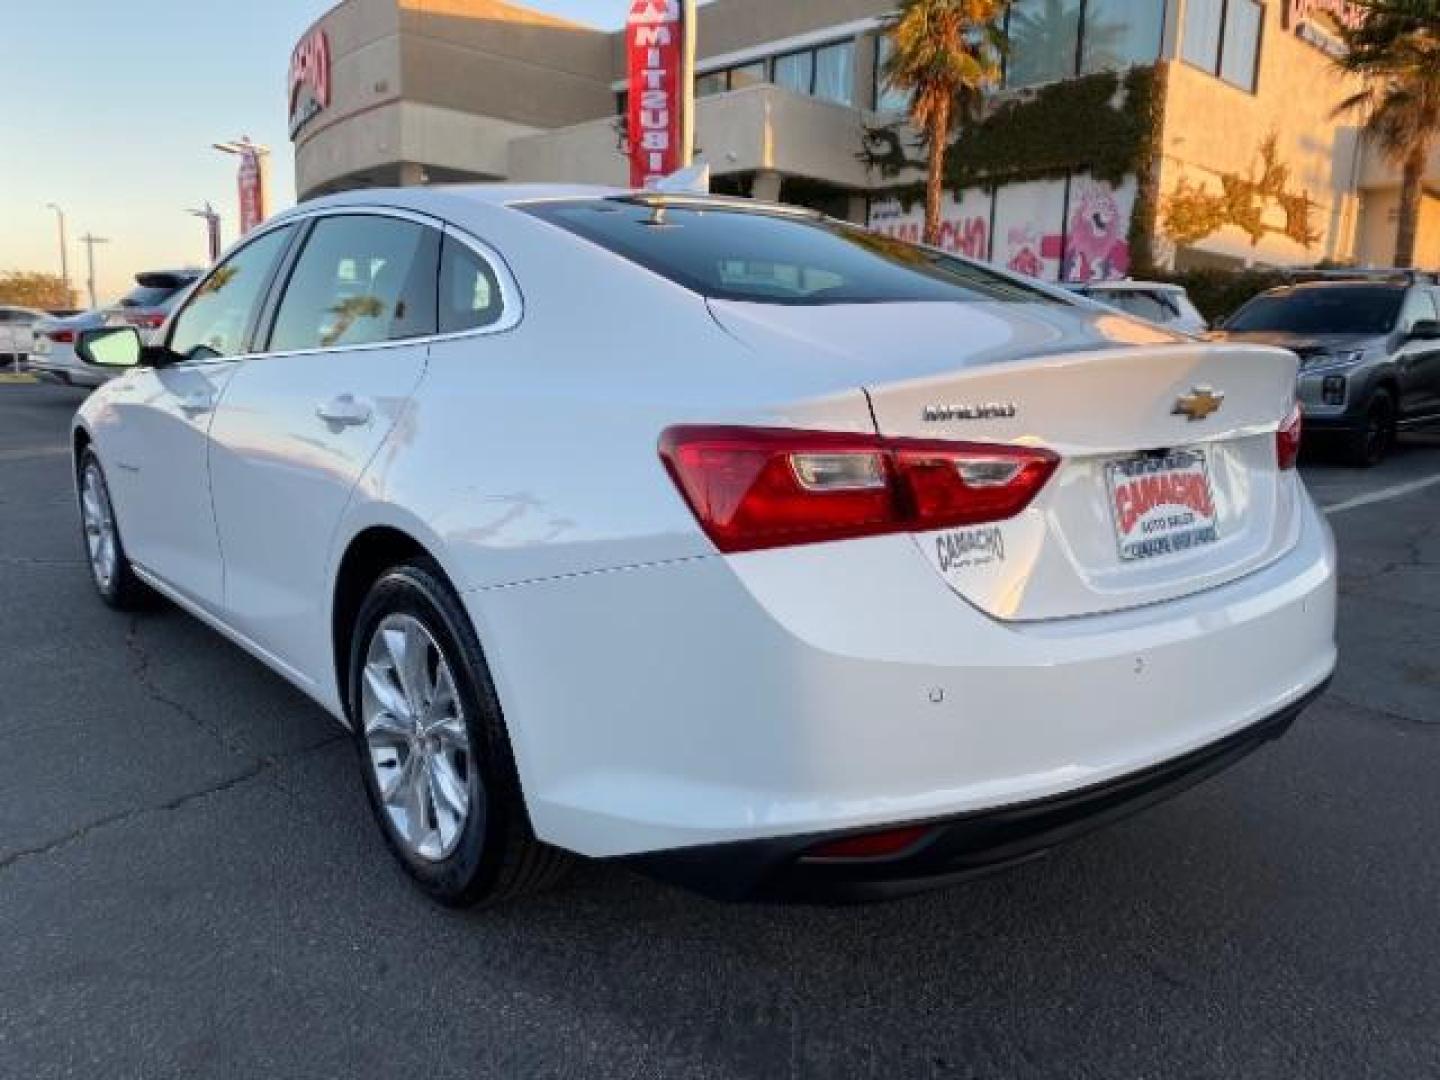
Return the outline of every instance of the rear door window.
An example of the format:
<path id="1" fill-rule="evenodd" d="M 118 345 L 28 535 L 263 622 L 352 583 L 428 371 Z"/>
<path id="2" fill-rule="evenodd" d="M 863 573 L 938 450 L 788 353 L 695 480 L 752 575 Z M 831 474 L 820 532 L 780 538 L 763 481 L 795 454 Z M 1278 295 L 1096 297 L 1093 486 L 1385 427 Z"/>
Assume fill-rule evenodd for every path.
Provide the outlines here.
<path id="1" fill-rule="evenodd" d="M 1061 303 L 1047 294 L 977 264 L 841 223 L 808 216 L 758 212 L 747 209 L 630 199 L 603 199 L 535 204 L 524 210 L 708 298 L 785 305 L 811 305 L 916 302 L 1020 301 Z"/>
<path id="2" fill-rule="evenodd" d="M 464 244 L 447 235 L 443 242 L 440 267 L 438 328 L 441 333 L 452 333 L 483 328 L 497 323 L 503 314 L 503 296 L 496 274 L 488 262 Z"/>
<path id="3" fill-rule="evenodd" d="M 440 234 L 434 229 L 412 221 L 384 216 L 359 214 L 322 217 L 315 225 L 294 268 L 280 302 L 268 348 L 272 353 L 363 345 L 426 336 L 436 332 Z"/>

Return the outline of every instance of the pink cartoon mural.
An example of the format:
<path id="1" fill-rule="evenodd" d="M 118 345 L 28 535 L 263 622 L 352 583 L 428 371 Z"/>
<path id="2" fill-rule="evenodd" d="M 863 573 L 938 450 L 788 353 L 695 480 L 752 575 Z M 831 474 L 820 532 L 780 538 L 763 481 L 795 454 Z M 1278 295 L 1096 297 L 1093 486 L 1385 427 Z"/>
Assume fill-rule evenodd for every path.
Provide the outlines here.
<path id="1" fill-rule="evenodd" d="M 1083 282 L 1121 278 L 1129 271 L 1130 255 L 1127 237 L 1134 185 L 1125 185 L 1129 190 L 1118 191 L 1107 184 L 1084 177 L 1076 177 L 1072 182 L 1069 219 L 1067 224 L 1065 280 Z"/>
<path id="2" fill-rule="evenodd" d="M 1070 177 L 1068 192 L 1064 178 L 1003 185 L 993 195 L 981 189 L 967 189 L 959 199 L 947 192 L 938 246 L 945 251 L 988 260 L 1014 271 L 1046 280 L 1095 281 L 1125 277 L 1131 265 L 1127 238 L 1136 189 L 1133 177 L 1117 187 L 1083 174 Z M 922 240 L 924 207 L 916 202 L 907 209 L 897 198 L 873 201 L 869 220 L 872 230 L 917 244 Z"/>

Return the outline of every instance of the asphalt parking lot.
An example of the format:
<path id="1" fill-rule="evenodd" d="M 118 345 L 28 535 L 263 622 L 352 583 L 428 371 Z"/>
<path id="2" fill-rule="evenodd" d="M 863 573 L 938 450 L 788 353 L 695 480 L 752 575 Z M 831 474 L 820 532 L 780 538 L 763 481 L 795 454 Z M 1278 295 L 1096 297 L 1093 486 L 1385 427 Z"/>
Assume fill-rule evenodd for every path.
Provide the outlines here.
<path id="1" fill-rule="evenodd" d="M 327 716 L 215 634 L 173 609 L 127 618 L 100 605 L 86 576 L 70 492 L 65 435 L 79 392 L 38 385 L 0 385 L 0 1056 L 3 1076 L 914 1077 L 1424 1076 L 1440 1070 L 1440 483 L 1440 437 L 1411 439 L 1376 472 L 1307 464 L 1312 491 L 1331 510 L 1342 553 L 1341 666 L 1332 690 L 1285 739 L 1174 801 L 1022 868 L 956 889 L 874 907 L 835 909 L 722 906 L 605 865 L 585 866 L 562 890 L 521 906 L 463 915 L 429 906 L 394 869 L 365 808 L 351 746 Z"/>

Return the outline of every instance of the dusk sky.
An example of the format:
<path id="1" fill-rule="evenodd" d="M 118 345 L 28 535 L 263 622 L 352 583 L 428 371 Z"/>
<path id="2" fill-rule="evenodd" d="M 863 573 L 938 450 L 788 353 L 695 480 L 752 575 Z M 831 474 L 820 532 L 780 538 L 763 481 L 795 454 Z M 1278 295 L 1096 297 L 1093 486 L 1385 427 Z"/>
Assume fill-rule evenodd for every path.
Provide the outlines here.
<path id="1" fill-rule="evenodd" d="M 137 270 L 203 263 L 205 256 L 204 224 L 184 211 L 209 201 L 222 215 L 225 244 L 235 238 L 235 160 L 211 149 L 211 143 L 247 136 L 274 149 L 271 173 L 272 211 L 294 201 L 293 164 L 287 133 L 285 82 L 290 51 L 306 27 L 333 5 L 333 0 L 247 0 L 237 3 L 154 0 L 51 0 L 47 3 L 5 4 L 5 62 L 0 67 L 0 141 L 6 166 L 0 170 L 0 270 L 59 271 L 59 246 L 51 201 L 63 207 L 69 220 L 71 281 L 84 295 L 84 250 L 77 238 L 88 231 L 111 241 L 96 249 L 98 289 L 102 304 L 123 292 Z M 525 5 L 601 27 L 620 26 L 628 6 L 623 0 L 536 0 Z"/>

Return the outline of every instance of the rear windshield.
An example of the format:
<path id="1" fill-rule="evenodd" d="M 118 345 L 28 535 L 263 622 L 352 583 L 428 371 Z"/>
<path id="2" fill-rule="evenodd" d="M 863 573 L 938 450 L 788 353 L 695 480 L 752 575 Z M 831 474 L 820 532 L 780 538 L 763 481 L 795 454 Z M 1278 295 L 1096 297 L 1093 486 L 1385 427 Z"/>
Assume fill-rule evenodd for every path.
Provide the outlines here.
<path id="1" fill-rule="evenodd" d="M 159 287 L 136 285 L 117 302 L 120 307 L 131 308 L 137 307 L 142 308 L 158 307 L 180 290 L 180 287 Z"/>
<path id="2" fill-rule="evenodd" d="M 974 264 L 846 225 L 820 219 L 729 208 L 662 207 L 629 200 L 606 199 L 536 204 L 523 209 L 708 298 L 785 305 L 855 304 L 912 301 L 1036 301 L 1058 303 L 1053 297 Z"/>
<path id="3" fill-rule="evenodd" d="M 1387 334 L 1395 325 L 1405 293 L 1403 288 L 1383 285 L 1357 285 L 1300 289 L 1289 293 L 1257 297 L 1238 311 L 1224 326 L 1227 330 L 1330 334 Z"/>

